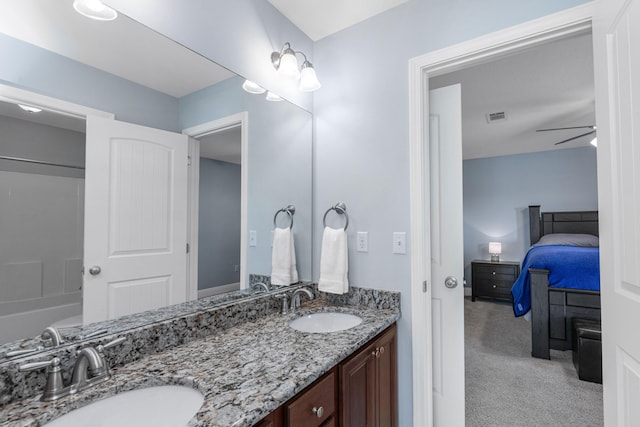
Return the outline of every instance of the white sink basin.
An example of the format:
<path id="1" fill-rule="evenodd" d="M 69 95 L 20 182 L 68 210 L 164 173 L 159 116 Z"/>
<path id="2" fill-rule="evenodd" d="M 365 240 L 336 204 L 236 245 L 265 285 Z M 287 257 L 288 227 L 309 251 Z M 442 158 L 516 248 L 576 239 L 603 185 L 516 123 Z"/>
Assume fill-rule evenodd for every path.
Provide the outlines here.
<path id="1" fill-rule="evenodd" d="M 202 394 L 195 389 L 183 386 L 167 385 L 134 390 L 117 394 L 113 396 L 74 410 L 48 423 L 45 427 L 82 427 L 86 426 L 99 427 L 117 426 L 156 427 L 168 427 L 185 426 L 198 411 L 203 404 L 204 398 Z"/>
<path id="2" fill-rule="evenodd" d="M 318 312 L 297 318 L 289 322 L 289 326 L 299 331 L 314 333 L 325 333 L 346 330 L 358 325 L 362 322 L 361 318 L 355 315 L 336 312 Z"/>

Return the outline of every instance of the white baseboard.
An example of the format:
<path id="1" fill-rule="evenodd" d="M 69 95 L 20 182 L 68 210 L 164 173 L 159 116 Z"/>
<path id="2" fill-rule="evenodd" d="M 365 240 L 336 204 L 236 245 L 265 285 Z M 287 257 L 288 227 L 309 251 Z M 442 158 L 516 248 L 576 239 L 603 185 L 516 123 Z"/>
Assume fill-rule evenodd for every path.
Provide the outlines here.
<path id="1" fill-rule="evenodd" d="M 233 291 L 240 289 L 240 282 L 238 282 L 229 284 L 211 287 L 200 290 L 198 290 L 198 299 Z"/>

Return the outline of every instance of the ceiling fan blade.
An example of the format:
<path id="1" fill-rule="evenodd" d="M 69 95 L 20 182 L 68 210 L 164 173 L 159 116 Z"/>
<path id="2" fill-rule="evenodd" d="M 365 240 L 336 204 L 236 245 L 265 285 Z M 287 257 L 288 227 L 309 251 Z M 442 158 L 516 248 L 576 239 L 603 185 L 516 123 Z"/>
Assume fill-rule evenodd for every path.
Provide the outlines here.
<path id="1" fill-rule="evenodd" d="M 583 129 L 587 128 L 591 129 L 595 129 L 595 126 L 591 125 L 587 126 L 583 126 L 567 127 L 557 128 L 539 129 L 535 131 L 537 132 L 550 131 L 564 130 L 571 129 Z"/>
<path id="2" fill-rule="evenodd" d="M 582 137 L 585 136 L 596 133 L 596 130 L 592 130 L 592 131 L 586 133 L 570 138 L 564 140 L 556 143 L 553 145 L 557 145 L 565 143 Z"/>

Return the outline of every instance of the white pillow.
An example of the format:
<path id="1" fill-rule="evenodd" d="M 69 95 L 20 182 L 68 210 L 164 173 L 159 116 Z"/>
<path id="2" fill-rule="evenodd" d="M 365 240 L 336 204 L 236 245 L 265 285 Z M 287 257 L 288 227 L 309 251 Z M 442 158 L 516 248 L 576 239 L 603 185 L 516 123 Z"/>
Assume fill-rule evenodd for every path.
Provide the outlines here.
<path id="1" fill-rule="evenodd" d="M 538 242 L 532 246 L 555 245 L 565 245 L 585 247 L 599 247 L 599 237 L 589 234 L 556 233 L 553 233 L 542 236 Z"/>

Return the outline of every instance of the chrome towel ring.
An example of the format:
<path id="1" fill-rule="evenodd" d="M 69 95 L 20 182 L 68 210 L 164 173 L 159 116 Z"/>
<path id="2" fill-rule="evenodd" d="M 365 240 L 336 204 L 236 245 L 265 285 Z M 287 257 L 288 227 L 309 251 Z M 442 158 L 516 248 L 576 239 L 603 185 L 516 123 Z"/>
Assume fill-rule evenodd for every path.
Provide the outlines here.
<path id="1" fill-rule="evenodd" d="M 277 228 L 277 224 L 276 221 L 278 214 L 282 212 L 287 213 L 290 219 L 290 224 L 289 228 L 292 229 L 293 225 L 293 216 L 295 212 L 295 206 L 291 205 L 287 205 L 289 206 L 280 209 L 275 213 L 273 221 L 274 227 L 275 228 Z"/>
<path id="2" fill-rule="evenodd" d="M 333 210 L 340 214 L 344 215 L 345 219 L 345 224 L 344 229 L 345 231 L 348 227 L 349 221 L 348 213 L 347 215 L 346 209 L 346 205 L 342 202 L 338 202 L 337 204 L 329 208 L 325 213 L 323 217 L 323 226 L 326 227 L 326 218 L 329 212 Z"/>

